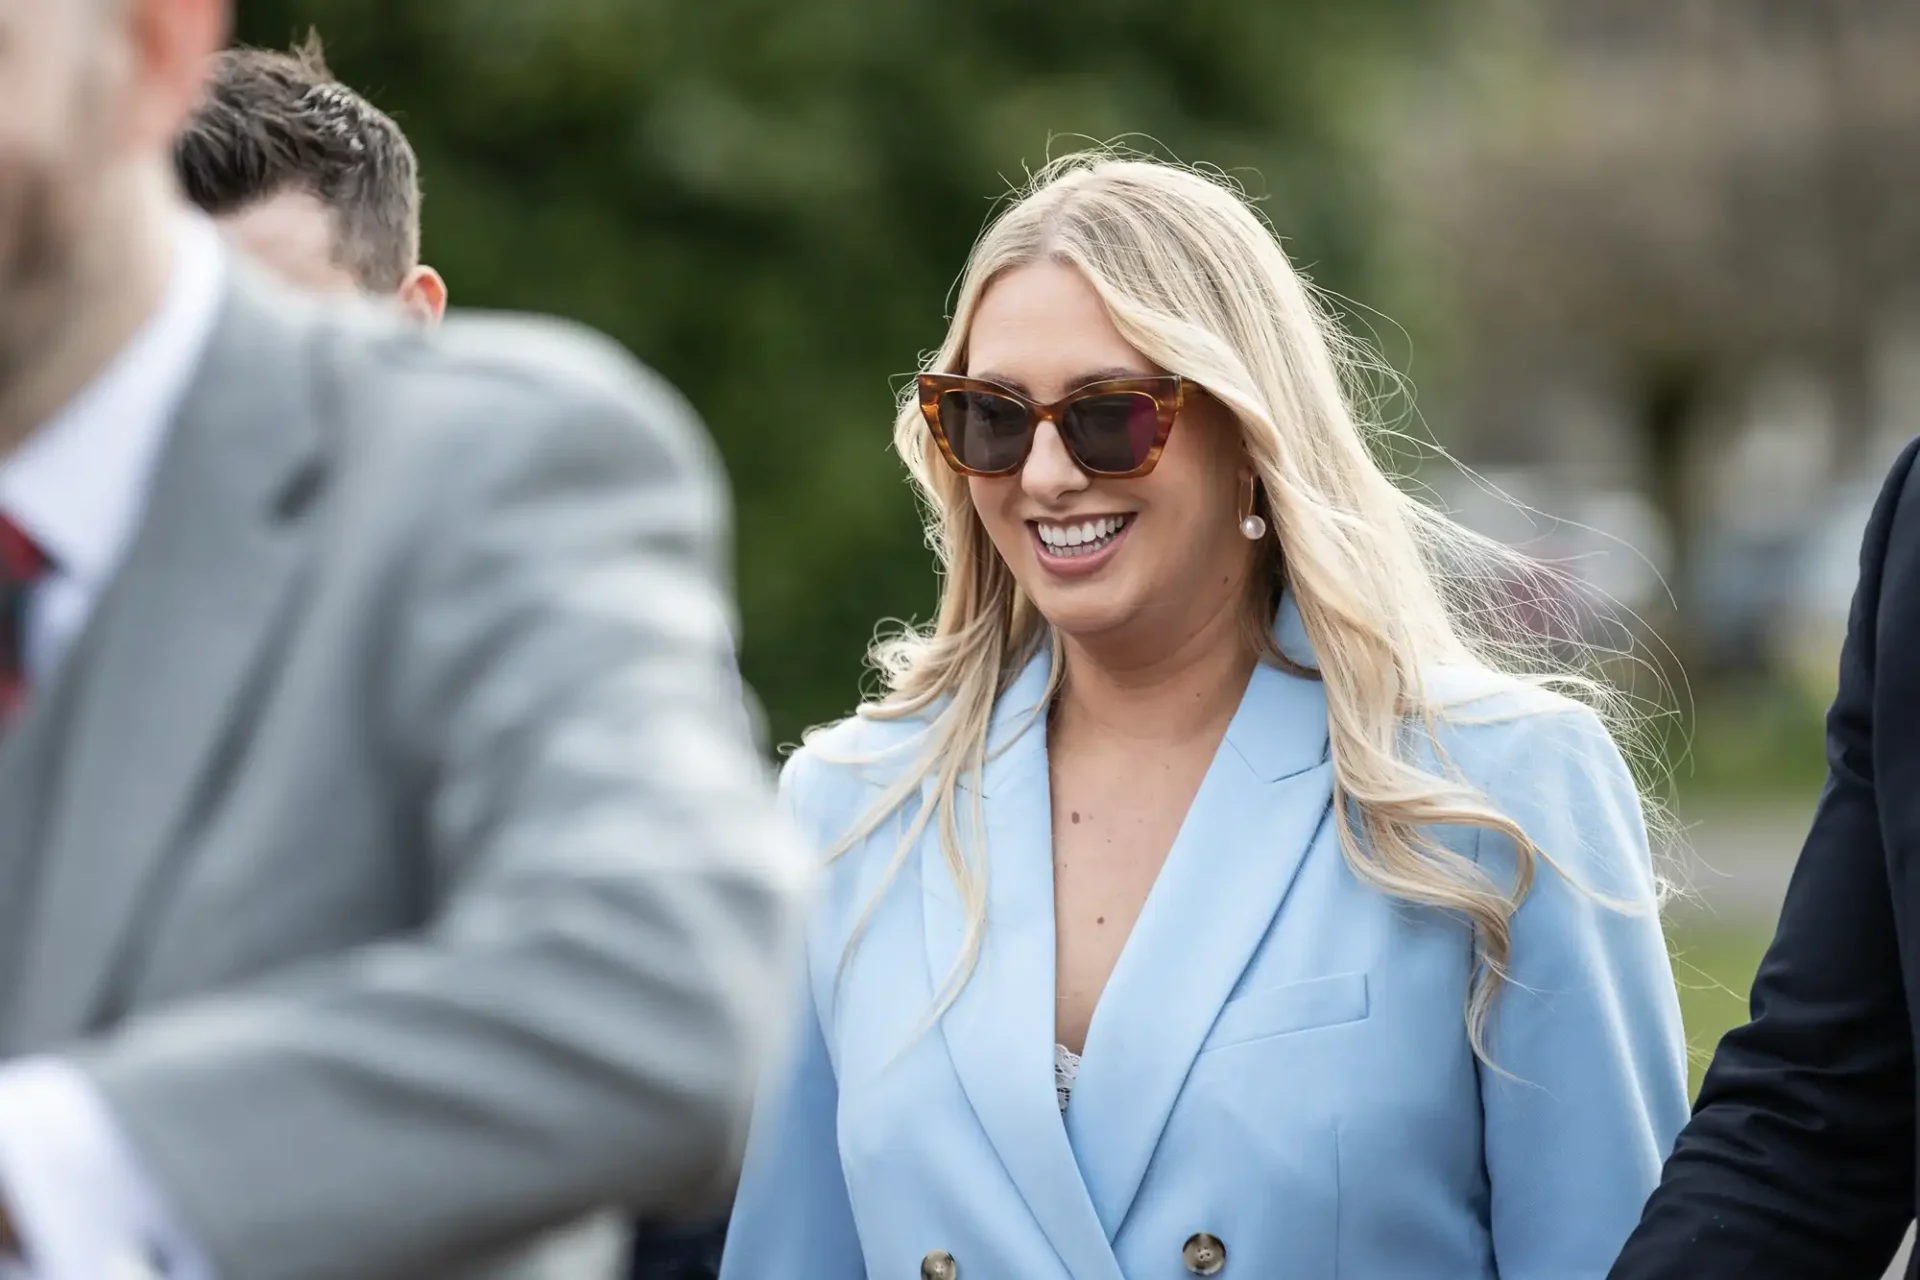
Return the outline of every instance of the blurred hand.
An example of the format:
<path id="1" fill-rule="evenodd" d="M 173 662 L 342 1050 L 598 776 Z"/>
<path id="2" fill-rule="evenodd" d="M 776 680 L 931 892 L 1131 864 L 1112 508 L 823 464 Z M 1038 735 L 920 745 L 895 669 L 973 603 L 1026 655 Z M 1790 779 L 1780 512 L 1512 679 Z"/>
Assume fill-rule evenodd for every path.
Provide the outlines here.
<path id="1" fill-rule="evenodd" d="M 4 1195 L 0 1195 L 0 1260 L 20 1255 L 21 1245 L 14 1228 Z"/>

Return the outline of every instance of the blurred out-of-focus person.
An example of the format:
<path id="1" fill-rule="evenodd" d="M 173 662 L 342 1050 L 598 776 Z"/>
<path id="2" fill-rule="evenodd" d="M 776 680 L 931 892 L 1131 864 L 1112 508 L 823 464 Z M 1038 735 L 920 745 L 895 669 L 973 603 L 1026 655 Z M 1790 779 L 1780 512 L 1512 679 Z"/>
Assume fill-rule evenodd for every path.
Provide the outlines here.
<path id="1" fill-rule="evenodd" d="M 782 790 L 806 837 L 834 861 L 811 922 L 796 1074 L 769 1082 L 726 1247 L 729 1279 L 1231 1276 L 1545 1280 L 1600 1273 L 1619 1250 L 1686 1114 L 1685 1049 L 1639 794 L 1610 732 L 1589 708 L 1548 689 L 1551 668 L 1503 665 L 1451 588 L 1496 578 L 1506 555 L 1402 493 L 1377 466 L 1343 385 L 1332 323 L 1240 193 L 1195 171 L 1096 152 L 1056 160 L 982 236 L 961 279 L 952 326 L 895 421 L 895 443 L 924 495 L 945 573 L 937 623 L 878 652 L 889 691 L 791 757 Z"/>
<path id="2" fill-rule="evenodd" d="M 417 158 L 404 133 L 390 117 L 333 76 L 316 33 L 289 53 L 241 47 L 221 52 L 216 59 L 205 97 L 175 145 L 175 165 L 185 194 L 246 251 L 297 287 L 322 292 L 355 292 L 392 297 L 423 323 L 438 322 L 447 307 L 447 287 L 437 270 L 420 262 L 421 186 Z"/>
<path id="3" fill-rule="evenodd" d="M 1611 1275 L 1617 1280 L 1880 1280 L 1916 1216 L 1916 1000 L 1920 998 L 1920 662 L 1920 475 L 1915 441 L 1895 463 L 1867 525 L 1836 692 L 1825 722 L 1829 775 L 1750 997 L 1751 1021 L 1722 1038 L 1657 1191 Z M 1905 1271 L 1920 1278 L 1920 1256 Z"/>
<path id="4" fill-rule="evenodd" d="M 218 54 L 205 98 L 175 146 L 175 165 L 184 191 L 235 243 L 294 286 L 317 292 L 391 296 L 421 323 L 436 324 L 444 317 L 449 293 L 440 272 L 420 261 L 421 180 L 416 155 L 399 125 L 360 94 L 339 82 L 328 67 L 317 32 L 289 52 L 236 47 Z M 715 1226 L 679 1228 L 648 1223 L 636 1233 L 631 1275 L 639 1280 L 698 1280 L 717 1271 L 721 1231 Z"/>
<path id="5" fill-rule="evenodd" d="M 230 17 L 222 0 L 0 0 L 0 1128 L 0 1257 L 36 1280 L 253 1280 L 613 1277 L 635 1213 L 712 1214 L 731 1190 L 757 1070 L 778 1037 L 801 872 L 739 706 L 729 640 L 725 495 L 708 441 L 675 393 L 605 340 L 555 324 L 476 318 L 429 332 L 388 307 L 304 297 L 254 272 L 179 194 L 172 153 Z"/>
<path id="6" fill-rule="evenodd" d="M 294 286 L 318 292 L 391 296 L 421 323 L 439 323 L 450 299 L 441 273 L 420 261 L 421 182 L 417 157 L 398 124 L 359 93 L 339 82 L 327 65 L 317 32 L 289 52 L 239 47 L 218 54 L 205 99 L 175 146 L 175 163 L 184 192 L 238 245 Z M 644 1224 L 636 1234 L 631 1274 L 634 1280 L 697 1280 L 717 1272 L 721 1230 L 714 1226 L 685 1229 Z"/>

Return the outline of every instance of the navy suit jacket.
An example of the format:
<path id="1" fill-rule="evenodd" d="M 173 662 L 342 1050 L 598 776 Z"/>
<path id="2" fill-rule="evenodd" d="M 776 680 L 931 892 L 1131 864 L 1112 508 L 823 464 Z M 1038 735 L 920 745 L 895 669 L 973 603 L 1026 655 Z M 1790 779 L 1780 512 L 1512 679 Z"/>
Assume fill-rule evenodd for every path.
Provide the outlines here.
<path id="1" fill-rule="evenodd" d="M 1920 497 L 1914 477 L 1915 442 L 1894 466 L 1865 534 L 1850 624 L 1826 731 L 1829 777 L 1788 891 L 1774 940 L 1761 964 L 1751 995 L 1752 1021 L 1723 1038 L 1659 1187 L 1611 1276 L 1617 1280 L 1879 1280 L 1916 1211 L 1914 1001 L 1920 997 L 1920 661 Z M 1920 1277 L 1919 1260 L 1905 1274 Z"/>
<path id="2" fill-rule="evenodd" d="M 712 1280 L 717 1276 L 725 1235 L 724 1224 L 696 1230 L 675 1230 L 643 1226 L 636 1232 L 630 1275 L 632 1280 Z"/>

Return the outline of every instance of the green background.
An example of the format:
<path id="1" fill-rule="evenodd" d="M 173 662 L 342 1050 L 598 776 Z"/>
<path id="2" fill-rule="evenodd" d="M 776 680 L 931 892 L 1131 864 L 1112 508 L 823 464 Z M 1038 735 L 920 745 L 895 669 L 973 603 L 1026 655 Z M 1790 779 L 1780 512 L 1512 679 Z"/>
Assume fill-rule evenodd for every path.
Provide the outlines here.
<path id="1" fill-rule="evenodd" d="M 1008 184 L 1077 140 L 1135 135 L 1136 143 L 1238 171 L 1307 264 L 1330 285 L 1351 290 L 1366 270 L 1369 202 L 1345 135 L 1369 100 L 1369 83 L 1412 49 L 1435 7 L 1417 0 L 1200 0 L 1153 2 L 809 0 L 802 4 L 699 0 L 248 0 L 239 13 L 243 41 L 282 46 L 315 25 L 337 73 L 397 117 L 421 153 L 426 185 L 425 252 L 449 279 L 455 303 L 562 313 L 611 333 L 687 391 L 720 442 L 736 491 L 744 666 L 779 742 L 851 708 L 861 688 L 863 652 L 879 619 L 929 617 L 935 584 L 903 472 L 888 449 L 895 389 L 943 334 L 946 299 L 973 239 Z"/>

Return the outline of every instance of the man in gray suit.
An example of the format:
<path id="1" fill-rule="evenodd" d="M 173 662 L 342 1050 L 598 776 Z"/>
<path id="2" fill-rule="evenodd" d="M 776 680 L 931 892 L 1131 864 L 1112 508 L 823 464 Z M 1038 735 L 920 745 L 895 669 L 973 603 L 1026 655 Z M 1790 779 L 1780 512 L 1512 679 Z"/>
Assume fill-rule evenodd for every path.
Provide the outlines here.
<path id="1" fill-rule="evenodd" d="M 301 301 L 252 276 L 176 193 L 168 151 L 225 28 L 223 0 L 0 0 L 0 1257 L 0 1269 L 42 1280 L 587 1277 L 618 1267 L 617 1223 L 637 1212 L 708 1213 L 730 1189 L 756 1069 L 780 1033 L 800 877 L 737 703 L 722 579 L 724 503 L 708 447 L 679 399 L 609 345 L 555 325 L 463 320 L 430 335 L 395 315 Z"/>

